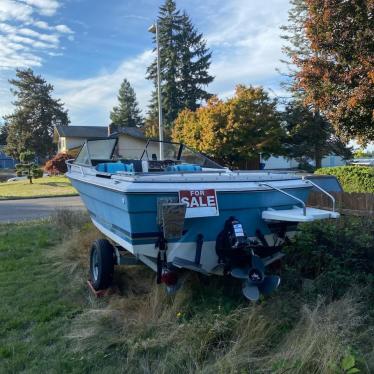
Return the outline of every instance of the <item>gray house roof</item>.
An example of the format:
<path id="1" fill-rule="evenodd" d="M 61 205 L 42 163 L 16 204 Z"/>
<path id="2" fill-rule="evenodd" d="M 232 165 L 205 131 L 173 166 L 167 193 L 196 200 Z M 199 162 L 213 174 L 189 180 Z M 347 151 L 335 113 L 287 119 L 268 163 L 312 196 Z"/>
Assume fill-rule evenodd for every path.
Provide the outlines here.
<path id="1" fill-rule="evenodd" d="M 123 128 L 119 129 L 118 133 L 111 135 L 123 134 L 128 135 L 132 137 L 142 139 L 146 139 L 146 137 L 142 130 L 136 127 L 121 127 Z"/>
<path id="2" fill-rule="evenodd" d="M 85 138 L 100 138 L 108 136 L 108 128 L 101 126 L 56 126 L 55 128 L 57 132 L 60 137 Z"/>

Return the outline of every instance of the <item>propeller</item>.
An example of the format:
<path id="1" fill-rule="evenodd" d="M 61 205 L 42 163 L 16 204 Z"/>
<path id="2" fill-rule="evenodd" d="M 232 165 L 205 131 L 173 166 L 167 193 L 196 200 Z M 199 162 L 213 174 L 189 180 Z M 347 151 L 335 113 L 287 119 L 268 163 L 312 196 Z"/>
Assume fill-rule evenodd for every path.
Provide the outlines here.
<path id="1" fill-rule="evenodd" d="M 242 291 L 244 296 L 248 299 L 252 301 L 257 301 L 261 294 L 267 295 L 274 291 L 278 287 L 280 283 L 280 277 L 275 275 L 267 276 L 265 274 L 265 266 L 263 262 L 259 256 L 252 255 L 252 267 L 237 268 L 231 269 L 231 274 L 234 278 L 243 279 L 243 284 Z"/>

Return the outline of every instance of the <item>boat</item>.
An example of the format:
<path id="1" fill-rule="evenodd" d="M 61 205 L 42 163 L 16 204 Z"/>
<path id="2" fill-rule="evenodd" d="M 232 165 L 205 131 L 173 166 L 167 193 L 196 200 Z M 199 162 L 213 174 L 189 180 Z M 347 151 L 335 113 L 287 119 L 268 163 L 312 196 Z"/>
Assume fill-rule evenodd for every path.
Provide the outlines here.
<path id="1" fill-rule="evenodd" d="M 69 160 L 67 176 L 78 191 L 87 209 L 93 223 L 106 238 L 94 241 L 90 256 L 90 276 L 93 287 L 97 290 L 107 288 L 113 280 L 114 265 L 143 263 L 155 271 L 157 283 L 164 284 L 168 293 L 176 292 L 181 284 L 181 274 L 192 271 L 205 275 L 230 276 L 241 280 L 243 294 L 247 299 L 255 301 L 263 294 L 269 294 L 280 285 L 280 276 L 267 274 L 269 265 L 283 257 L 282 247 L 290 240 L 300 222 L 339 218 L 333 196 L 322 187 L 320 181 L 293 173 L 260 171 L 235 171 L 223 166 L 183 144 L 148 140 L 144 150 L 139 150 L 139 158 L 126 158 L 126 150 L 120 149 L 117 137 L 86 141 L 75 160 Z M 312 209 L 306 205 L 309 193 L 316 188 L 331 198 L 332 210 Z M 324 184 L 338 184 L 331 177 Z"/>

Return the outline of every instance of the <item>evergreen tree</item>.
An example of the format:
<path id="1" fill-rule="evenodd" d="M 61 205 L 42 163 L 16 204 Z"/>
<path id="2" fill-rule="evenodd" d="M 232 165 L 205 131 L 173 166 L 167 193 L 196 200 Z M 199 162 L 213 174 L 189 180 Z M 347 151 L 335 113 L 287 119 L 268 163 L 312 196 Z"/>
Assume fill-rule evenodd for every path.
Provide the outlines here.
<path id="1" fill-rule="evenodd" d="M 179 37 L 180 63 L 180 80 L 181 108 L 186 109 L 195 110 L 199 107 L 202 100 L 208 100 L 212 95 L 206 92 L 203 88 L 213 81 L 213 77 L 209 75 L 208 71 L 210 66 L 210 62 L 212 54 L 206 46 L 206 42 L 203 38 L 202 34 L 198 33 L 187 14 L 185 12 L 182 17 L 181 28 L 181 33 Z"/>
<path id="2" fill-rule="evenodd" d="M 308 158 L 314 160 L 317 168 L 321 167 L 323 157 L 332 154 L 340 155 L 344 158 L 348 158 L 352 156 L 350 149 L 346 148 L 345 144 L 336 136 L 330 123 L 322 116 L 318 113 L 312 111 L 300 101 L 295 100 L 287 105 L 283 114 L 283 127 L 286 133 L 285 137 L 282 141 L 284 152 L 287 157 L 294 158 L 302 162 L 307 162 Z"/>
<path id="3" fill-rule="evenodd" d="M 11 91 L 17 99 L 13 104 L 17 107 L 12 114 L 4 117 L 8 132 L 7 140 L 7 144 L 5 149 L 6 153 L 17 159 L 23 151 L 32 151 L 38 156 L 43 158 L 51 155 L 55 149 L 53 142 L 53 133 L 55 125 L 68 125 L 69 121 L 67 112 L 60 101 L 52 98 L 53 86 L 47 83 L 41 76 L 37 75 L 30 69 L 20 70 L 16 70 L 16 78 L 9 81 L 13 87 Z"/>
<path id="4" fill-rule="evenodd" d="M 211 55 L 206 46 L 206 42 L 193 26 L 187 14 L 178 11 L 174 0 L 166 0 L 164 5 L 161 6 L 158 20 L 159 24 L 159 37 L 160 51 L 162 104 L 165 126 L 170 127 L 180 111 L 185 108 L 195 110 L 201 101 L 208 99 L 211 95 L 203 89 L 214 79 L 209 75 L 208 71 L 210 64 Z M 153 80 L 157 90 L 157 59 L 148 67 L 147 74 L 147 78 Z M 149 109 L 150 116 L 154 118 L 158 116 L 157 96 L 156 91 L 152 97 Z"/>
<path id="5" fill-rule="evenodd" d="M 0 125 L 0 146 L 6 144 L 6 140 L 8 136 L 8 129 L 6 125 L 2 125 L 1 127 Z"/>
<path id="6" fill-rule="evenodd" d="M 310 54 L 310 44 L 306 36 L 304 24 L 307 16 L 307 8 L 304 0 L 290 0 L 291 7 L 288 13 L 288 24 L 280 27 L 283 32 L 280 37 L 285 41 L 285 43 L 282 50 L 287 59 L 281 60 L 287 67 L 287 71 L 285 74 L 289 79 L 285 82 L 283 84 L 293 95 L 299 98 L 302 98 L 302 90 L 298 87 L 295 86 L 295 77 L 298 70 L 294 63 L 295 56 L 299 56 L 301 58 L 307 58 Z"/>
<path id="7" fill-rule="evenodd" d="M 138 127 L 142 126 L 143 122 L 138 105 L 135 92 L 127 79 L 124 79 L 121 85 L 119 92 L 118 99 L 119 105 L 114 107 L 110 115 L 111 120 L 113 125 L 117 127 Z"/>

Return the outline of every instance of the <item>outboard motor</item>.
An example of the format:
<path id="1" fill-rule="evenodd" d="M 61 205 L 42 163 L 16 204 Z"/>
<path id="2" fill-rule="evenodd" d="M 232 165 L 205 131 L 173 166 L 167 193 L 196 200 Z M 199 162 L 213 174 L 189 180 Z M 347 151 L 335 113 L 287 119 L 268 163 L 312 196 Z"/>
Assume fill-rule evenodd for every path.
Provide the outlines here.
<path id="1" fill-rule="evenodd" d="M 243 284 L 242 291 L 244 296 L 251 301 L 258 301 L 260 294 L 268 294 L 275 290 L 280 284 L 280 276 L 265 276 L 265 264 L 259 256 L 255 255 L 251 246 L 255 245 L 248 238 L 244 231 L 241 223 L 234 217 L 230 217 L 225 223 L 224 229 L 217 235 L 216 246 L 216 252 L 219 259 L 219 264 L 224 264 L 224 273 L 243 280 Z"/>

